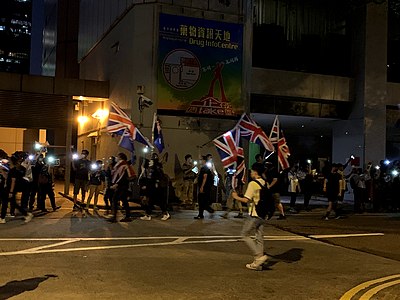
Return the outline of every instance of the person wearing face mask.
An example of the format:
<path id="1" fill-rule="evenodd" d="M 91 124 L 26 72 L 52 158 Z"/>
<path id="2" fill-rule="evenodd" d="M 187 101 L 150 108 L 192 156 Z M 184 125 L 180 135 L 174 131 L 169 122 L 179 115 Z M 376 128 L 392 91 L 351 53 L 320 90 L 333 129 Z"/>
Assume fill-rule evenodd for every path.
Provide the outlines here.
<path id="1" fill-rule="evenodd" d="M 85 201 L 86 189 L 88 184 L 90 165 L 92 163 L 88 160 L 89 150 L 82 150 L 80 159 L 76 160 L 73 164 L 73 168 L 75 172 L 75 179 L 73 195 L 73 199 L 74 203 L 73 210 L 75 212 L 82 209 L 77 205 L 77 196 L 81 190 L 81 201 L 82 207 Z M 83 215 L 85 210 L 82 210 Z"/>

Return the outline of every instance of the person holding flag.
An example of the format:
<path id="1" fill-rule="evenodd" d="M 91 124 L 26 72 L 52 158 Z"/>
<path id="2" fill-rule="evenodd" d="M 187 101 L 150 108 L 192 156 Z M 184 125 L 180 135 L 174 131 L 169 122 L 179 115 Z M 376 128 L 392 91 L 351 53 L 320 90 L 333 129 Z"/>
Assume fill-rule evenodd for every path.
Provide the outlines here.
<path id="1" fill-rule="evenodd" d="M 133 165 L 136 157 L 135 155 L 134 140 L 150 148 L 153 148 L 153 146 L 149 141 L 139 130 L 133 123 L 130 118 L 116 103 L 112 102 L 111 104 L 108 121 L 107 127 L 107 131 L 113 135 L 121 136 L 118 145 L 123 148 L 127 150 L 131 153 L 131 161 Z"/>
<path id="2" fill-rule="evenodd" d="M 161 126 L 161 120 L 157 117 L 156 113 L 154 113 L 152 130 L 153 136 L 153 143 L 154 145 L 157 149 L 160 154 L 164 149 L 165 147 L 164 145 L 164 141 Z"/>

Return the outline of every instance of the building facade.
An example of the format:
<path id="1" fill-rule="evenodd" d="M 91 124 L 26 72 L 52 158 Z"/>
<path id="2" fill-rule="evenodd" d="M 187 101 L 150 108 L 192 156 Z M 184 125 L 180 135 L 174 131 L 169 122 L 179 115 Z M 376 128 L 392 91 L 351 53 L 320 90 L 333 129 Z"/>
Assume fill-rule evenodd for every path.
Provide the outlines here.
<path id="1" fill-rule="evenodd" d="M 361 164 L 371 161 L 376 163 L 385 158 L 396 159 L 400 156 L 399 121 L 400 115 L 398 110 L 400 86 L 397 82 L 397 55 L 392 49 L 397 46 L 398 36 L 394 28 L 398 18 L 396 1 L 322 1 L 285 0 L 221 1 L 217 0 L 197 1 L 174 0 L 144 1 L 99 1 L 80 1 L 78 57 L 80 64 L 80 79 L 108 80 L 110 84 L 110 100 L 115 102 L 130 115 L 146 136 L 151 140 L 152 115 L 156 112 L 161 120 L 169 160 L 166 166 L 168 172 L 173 175 L 176 156 L 182 163 L 184 155 L 190 153 L 194 156 L 210 153 L 217 157 L 212 140 L 234 126 L 242 112 L 249 112 L 268 134 L 274 118 L 277 114 L 292 153 L 292 162 L 310 159 L 316 161 L 322 158 L 337 162 L 344 162 L 352 155 L 360 158 Z M 91 117 L 90 122 L 81 125 L 78 134 L 78 146 L 93 149 L 98 159 L 120 151 L 117 138 L 109 136 L 105 130 L 105 123 Z M 91 116 L 97 108 L 108 107 L 107 103 L 82 101 L 80 114 Z M 154 102 L 150 107 L 139 110 L 138 99 L 142 93 Z M 255 152 L 251 148 L 247 153 L 251 158 Z M 137 154 L 141 153 L 141 146 L 137 145 Z"/>
<path id="2" fill-rule="evenodd" d="M 32 4 L 30 0 L 20 1 L 22 0 L 6 0 L 1 2 L 0 23 L 0 72 L 29 73 L 30 59 L 31 32 L 32 24 Z"/>

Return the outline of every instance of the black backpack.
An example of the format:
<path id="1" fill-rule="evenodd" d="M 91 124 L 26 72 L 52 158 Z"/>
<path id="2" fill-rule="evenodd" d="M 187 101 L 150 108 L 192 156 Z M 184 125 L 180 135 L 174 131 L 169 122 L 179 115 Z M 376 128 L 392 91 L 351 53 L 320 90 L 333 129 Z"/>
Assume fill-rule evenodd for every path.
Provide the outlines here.
<path id="1" fill-rule="evenodd" d="M 274 214 L 275 210 L 275 202 L 272 196 L 271 192 L 266 185 L 262 185 L 259 181 L 255 180 L 256 183 L 261 187 L 260 194 L 260 199 L 255 207 L 257 215 L 261 218 L 263 219 L 267 218 L 268 220 L 271 219 Z"/>

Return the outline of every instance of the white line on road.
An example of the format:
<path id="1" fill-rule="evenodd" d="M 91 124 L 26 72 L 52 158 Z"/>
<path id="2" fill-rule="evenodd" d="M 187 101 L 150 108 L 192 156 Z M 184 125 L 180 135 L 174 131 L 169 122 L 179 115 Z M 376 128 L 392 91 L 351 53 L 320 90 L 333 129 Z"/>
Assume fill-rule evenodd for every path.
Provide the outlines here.
<path id="1" fill-rule="evenodd" d="M 237 242 L 242 240 L 242 236 L 163 236 L 159 237 L 118 237 L 96 238 L 71 238 L 2 238 L 0 241 L 61 241 L 58 243 L 23 250 L 7 252 L 0 252 L 0 256 L 20 255 L 46 253 L 67 252 L 81 251 L 102 250 L 140 247 L 155 246 L 180 245 L 185 244 L 200 244 L 230 242 Z M 173 241 L 137 244 L 119 245 L 96 246 L 88 247 L 65 248 L 61 249 L 47 249 L 71 243 L 83 241 L 106 241 L 153 240 L 158 240 L 162 239 L 169 239 Z M 264 240 L 271 241 L 285 241 L 308 240 L 311 238 L 295 235 L 285 235 L 281 236 L 264 236 Z M 354 237 L 365 236 L 365 234 L 356 234 L 348 235 L 331 235 L 328 237 Z M 320 236 L 314 236 L 315 240 Z M 383 234 L 374 234 L 378 236 Z M 192 239 L 191 242 L 187 240 Z"/>
<path id="2" fill-rule="evenodd" d="M 332 238 L 340 238 L 355 237 L 359 237 L 378 236 L 382 236 L 385 234 L 383 233 L 365 233 L 361 234 L 347 234 L 329 235 L 309 235 L 308 237 L 317 239 Z"/>

